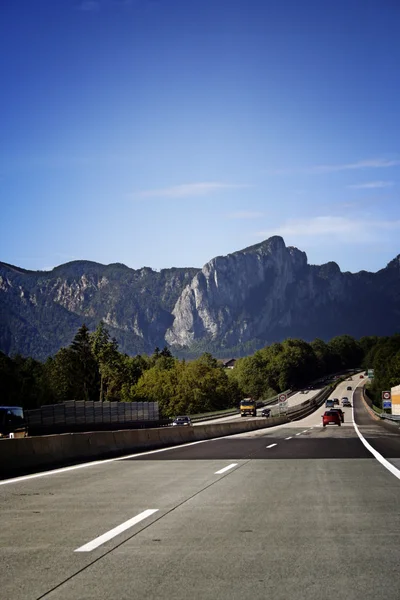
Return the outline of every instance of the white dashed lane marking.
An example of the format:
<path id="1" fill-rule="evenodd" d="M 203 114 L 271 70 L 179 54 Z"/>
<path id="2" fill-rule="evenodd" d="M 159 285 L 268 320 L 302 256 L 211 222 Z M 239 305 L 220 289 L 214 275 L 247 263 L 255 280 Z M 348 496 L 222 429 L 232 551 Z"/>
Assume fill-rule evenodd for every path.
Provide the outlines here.
<path id="1" fill-rule="evenodd" d="M 237 463 L 233 463 L 225 467 L 214 473 L 215 474 L 222 474 L 236 466 L 237 466 Z"/>
<path id="2" fill-rule="evenodd" d="M 75 552 L 88 552 L 92 551 L 98 547 L 103 544 L 132 527 L 153 514 L 159 510 L 157 509 L 148 509 L 136 516 L 123 523 L 75 550 Z"/>

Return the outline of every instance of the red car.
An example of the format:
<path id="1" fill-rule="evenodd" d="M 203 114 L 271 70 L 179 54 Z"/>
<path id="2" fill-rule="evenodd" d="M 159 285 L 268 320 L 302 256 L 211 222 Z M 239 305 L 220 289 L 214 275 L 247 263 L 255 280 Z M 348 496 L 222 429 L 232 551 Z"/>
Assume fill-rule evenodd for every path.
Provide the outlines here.
<path id="1" fill-rule="evenodd" d="M 332 424 L 336 425 L 341 426 L 341 419 L 340 415 L 338 411 L 326 411 L 322 417 L 323 428 L 327 426 L 326 425 Z"/>
<path id="2" fill-rule="evenodd" d="M 362 375 L 360 375 L 360 379 L 363 379 L 365 377 Z"/>
<path id="3" fill-rule="evenodd" d="M 344 413 L 342 409 L 338 408 L 333 408 L 328 412 L 337 412 L 339 414 L 341 422 L 344 423 Z"/>

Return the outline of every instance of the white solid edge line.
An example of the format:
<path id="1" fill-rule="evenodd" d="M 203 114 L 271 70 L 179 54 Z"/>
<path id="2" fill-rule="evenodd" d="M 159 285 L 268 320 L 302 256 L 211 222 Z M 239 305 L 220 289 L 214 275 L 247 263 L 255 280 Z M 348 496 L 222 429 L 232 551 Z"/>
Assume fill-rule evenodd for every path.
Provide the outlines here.
<path id="1" fill-rule="evenodd" d="M 75 550 L 75 552 L 89 552 L 95 549 L 138 523 L 158 511 L 160 509 L 148 509 L 118 526 L 112 529 L 91 541 L 80 547 Z"/>
<path id="2" fill-rule="evenodd" d="M 214 473 L 215 474 L 222 474 L 236 466 L 237 466 L 238 463 L 233 463 L 225 467 Z"/>
<path id="3" fill-rule="evenodd" d="M 285 440 L 289 440 L 292 439 L 292 436 L 285 438 Z"/>
<path id="4" fill-rule="evenodd" d="M 359 386 L 360 382 L 358 382 L 353 391 L 352 396 L 352 419 L 353 425 L 358 436 L 360 440 L 366 448 L 375 458 L 379 462 L 397 478 L 400 480 L 400 470 L 393 465 L 386 459 L 376 450 L 374 449 L 364 437 L 359 430 L 354 418 L 354 394 L 357 387 Z"/>
<path id="5" fill-rule="evenodd" d="M 0 486 L 38 478 L 63 473 L 75 470 L 94 466 L 103 465 L 110 463 L 129 459 L 144 456 L 176 449 L 193 445 L 206 442 L 212 440 L 199 440 L 197 441 L 168 447 L 155 450 L 147 451 L 114 458 L 94 461 L 51 470 L 13 478 L 0 481 Z"/>
<path id="6" fill-rule="evenodd" d="M 266 447 L 268 449 L 273 447 L 277 445 L 277 443 L 272 443 L 274 444 L 270 444 L 270 445 Z"/>

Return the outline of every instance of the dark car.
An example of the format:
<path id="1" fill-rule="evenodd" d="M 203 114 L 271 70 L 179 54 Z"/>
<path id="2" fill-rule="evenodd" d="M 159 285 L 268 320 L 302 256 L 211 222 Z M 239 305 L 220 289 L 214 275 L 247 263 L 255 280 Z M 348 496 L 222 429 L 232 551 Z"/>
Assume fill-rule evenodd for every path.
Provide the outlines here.
<path id="1" fill-rule="evenodd" d="M 261 412 L 261 416 L 264 417 L 270 417 L 271 413 L 271 409 L 269 408 L 264 408 Z"/>
<path id="2" fill-rule="evenodd" d="M 352 386 L 347 386 L 347 390 L 350 391 L 352 390 Z"/>
<path id="3" fill-rule="evenodd" d="M 350 400 L 347 398 L 343 398 L 342 401 L 342 406 L 345 407 L 350 407 L 352 406 Z"/>
<path id="4" fill-rule="evenodd" d="M 172 424 L 174 426 L 187 426 L 191 425 L 191 421 L 189 417 L 187 416 L 179 416 L 177 417 L 176 417 Z"/>
<path id="5" fill-rule="evenodd" d="M 338 398 L 334 398 L 333 400 L 334 404 L 339 405 L 339 399 Z"/>
<path id="6" fill-rule="evenodd" d="M 330 411 L 326 411 L 322 417 L 322 422 L 324 428 L 325 426 L 331 424 L 341 426 L 341 421 L 340 416 L 337 411 L 338 410 L 328 410 Z"/>
<path id="7" fill-rule="evenodd" d="M 342 424 L 344 421 L 344 413 L 342 409 L 340 408 L 334 408 L 333 410 L 332 408 L 330 412 L 335 412 L 339 414 Z"/>

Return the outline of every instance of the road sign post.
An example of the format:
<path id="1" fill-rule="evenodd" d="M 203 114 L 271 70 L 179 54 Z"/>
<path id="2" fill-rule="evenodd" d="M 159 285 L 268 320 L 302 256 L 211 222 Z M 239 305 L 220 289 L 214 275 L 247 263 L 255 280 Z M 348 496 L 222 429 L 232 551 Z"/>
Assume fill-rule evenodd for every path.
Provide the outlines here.
<path id="1" fill-rule="evenodd" d="M 288 406 L 287 399 L 287 395 L 285 394 L 280 394 L 278 399 L 279 403 L 278 405 L 279 407 L 279 414 L 286 413 L 287 411 Z"/>
<path id="2" fill-rule="evenodd" d="M 391 410 L 392 406 L 391 397 L 391 391 L 382 391 L 382 406 L 383 410 Z"/>

